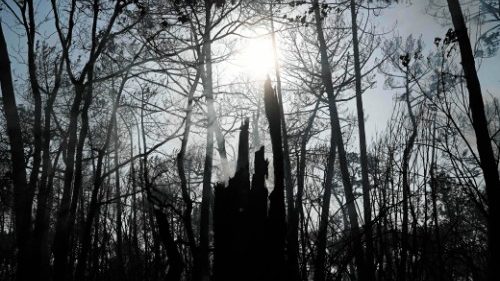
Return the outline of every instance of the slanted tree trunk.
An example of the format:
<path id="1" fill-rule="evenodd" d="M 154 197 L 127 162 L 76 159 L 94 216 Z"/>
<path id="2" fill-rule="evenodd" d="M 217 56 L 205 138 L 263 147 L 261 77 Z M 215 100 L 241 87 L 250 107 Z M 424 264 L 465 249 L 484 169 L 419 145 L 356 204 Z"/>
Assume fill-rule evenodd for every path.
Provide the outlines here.
<path id="1" fill-rule="evenodd" d="M 475 65 L 474 56 L 460 4 L 458 0 L 447 0 L 448 6 L 460 48 L 463 69 L 469 94 L 469 104 L 472 117 L 472 124 L 476 137 L 478 150 L 486 186 L 486 190 L 488 201 L 489 214 L 487 223 L 488 229 L 488 280 L 497 280 L 500 275 L 500 268 L 497 263 L 500 258 L 500 224 L 498 223 L 500 219 L 500 183 L 498 169 L 493 152 L 488 126 L 485 113 L 482 92 Z"/>
<path id="2" fill-rule="evenodd" d="M 347 207 L 351 229 L 350 232 L 351 244 L 357 267 L 356 269 L 359 280 L 370 280 L 372 275 L 366 266 L 364 252 L 362 247 L 358 220 L 358 216 L 355 205 L 355 200 L 348 168 L 346 152 L 344 147 L 338 112 L 335 99 L 334 90 L 332 83 L 332 75 L 329 63 L 326 43 L 323 32 L 322 19 L 318 0 L 314 0 L 313 3 L 316 25 L 316 29 L 319 43 L 319 48 L 321 59 L 322 81 L 328 96 L 331 126 L 333 127 L 335 144 L 338 150 L 340 167 L 345 194 Z"/>

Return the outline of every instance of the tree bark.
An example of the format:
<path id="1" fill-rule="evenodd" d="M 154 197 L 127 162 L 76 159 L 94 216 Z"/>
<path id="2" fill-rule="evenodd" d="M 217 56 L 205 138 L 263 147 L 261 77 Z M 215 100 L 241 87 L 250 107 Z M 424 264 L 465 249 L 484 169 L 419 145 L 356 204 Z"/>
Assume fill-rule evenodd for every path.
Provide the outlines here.
<path id="1" fill-rule="evenodd" d="M 193 202 L 188 187 L 188 183 L 184 166 L 185 155 L 189 138 L 191 126 L 191 118 L 193 107 L 193 99 L 194 93 L 199 82 L 201 69 L 198 69 L 194 82 L 188 94 L 188 101 L 185 120 L 185 127 L 181 143 L 181 148 L 176 159 L 177 169 L 180 181 L 182 198 L 185 206 L 182 217 L 187 238 L 190 245 L 190 249 L 193 260 L 194 268 L 199 268 L 199 258 L 198 249 L 193 229 L 192 216 Z"/>
<path id="2" fill-rule="evenodd" d="M 115 245 L 118 266 L 119 270 L 119 275 L 121 280 L 126 280 L 125 269 L 123 255 L 123 249 L 122 218 L 122 212 L 121 193 L 120 178 L 119 159 L 119 155 L 118 151 L 120 147 L 119 143 L 118 124 L 117 119 L 115 116 L 114 133 L 114 164 L 116 168 L 115 177 L 115 192 L 114 196 L 116 201 L 116 210 L 115 208 L 116 216 L 116 247 Z"/>
<path id="3" fill-rule="evenodd" d="M 119 89 L 114 101 L 111 114 L 111 117 L 109 121 L 104 144 L 98 151 L 97 162 L 96 168 L 94 174 L 94 183 L 92 189 L 91 196 L 88 208 L 87 215 L 84 225 L 81 231 L 81 247 L 76 268 L 75 275 L 77 281 L 84 280 L 87 266 L 87 258 L 91 247 L 92 233 L 92 227 L 96 217 L 99 213 L 100 206 L 98 199 L 99 191 L 104 179 L 103 176 L 103 162 L 113 134 L 113 129 L 116 122 L 118 108 L 125 83 L 127 79 L 123 78 Z M 89 90 L 88 95 L 92 94 Z"/>
<path id="4" fill-rule="evenodd" d="M 22 7 L 22 14 L 23 22 L 27 35 L 27 43 L 28 47 L 27 51 L 28 59 L 28 70 L 30 83 L 34 104 L 34 123 L 32 128 L 34 139 L 34 147 L 32 168 L 29 180 L 29 201 L 33 201 L 34 194 L 37 187 L 41 162 L 42 144 L 42 101 L 37 76 L 37 71 L 35 47 L 35 38 L 36 32 L 34 8 L 32 0 L 28 0 Z M 26 18 L 25 9 L 28 8 L 28 18 Z"/>
<path id="5" fill-rule="evenodd" d="M 403 152 L 402 175 L 403 201 L 402 219 L 401 256 L 399 268 L 399 279 L 403 281 L 407 279 L 407 262 L 409 242 L 408 229 L 408 219 L 410 195 L 410 185 L 408 177 L 409 163 L 411 155 L 417 134 L 417 123 L 413 113 L 410 99 L 409 78 L 409 70 L 407 66 L 406 67 L 405 78 L 406 76 L 405 87 L 406 91 L 405 96 L 405 100 L 407 107 L 408 113 L 411 123 L 411 133 L 407 143 Z"/>
<path id="6" fill-rule="evenodd" d="M 460 48 L 463 69 L 469 94 L 469 104 L 472 117 L 472 123 L 476 137 L 478 150 L 485 181 L 489 212 L 487 225 L 488 229 L 488 280 L 496 280 L 500 274 L 500 268 L 495 261 L 500 260 L 500 224 L 498 223 L 500 219 L 500 183 L 498 170 L 491 143 L 491 138 L 488 129 L 488 124 L 485 113 L 482 92 L 475 65 L 474 56 L 460 4 L 458 0 L 448 0 L 448 6 Z"/>
<path id="7" fill-rule="evenodd" d="M 205 29 L 203 35 L 203 42 L 201 55 L 200 57 L 204 63 L 201 69 L 201 75 L 207 107 L 207 138 L 202 191 L 202 200 L 200 210 L 199 256 L 199 267 L 194 269 L 194 277 L 195 281 L 205 281 L 209 279 L 210 270 L 209 251 L 209 229 L 210 217 L 211 186 L 213 167 L 214 136 L 217 136 L 217 138 L 222 165 L 222 172 L 224 176 L 224 181 L 228 180 L 228 170 L 225 153 L 224 138 L 221 139 L 222 134 L 216 133 L 218 129 L 216 115 L 214 107 L 213 86 L 212 63 L 211 43 L 212 15 L 213 1 L 205 0 Z"/>
<path id="8" fill-rule="evenodd" d="M 54 169 L 51 163 L 50 150 L 51 120 L 51 116 L 53 112 L 53 106 L 60 86 L 60 82 L 62 63 L 59 66 L 59 70 L 55 71 L 56 79 L 54 87 L 48 97 L 44 110 L 43 144 L 42 149 L 43 156 L 42 159 L 42 171 L 39 183 L 39 189 L 37 197 L 37 207 L 33 237 L 33 255 L 35 266 L 35 271 L 39 275 L 41 280 L 48 280 L 50 271 L 49 243 L 48 238 L 51 208 L 53 189 L 52 182 L 54 174 Z M 54 162 L 54 166 L 57 165 L 58 160 L 63 148 L 61 145 Z"/>
<path id="9" fill-rule="evenodd" d="M 330 146 L 330 150 L 328 156 L 325 179 L 324 182 L 324 192 L 322 200 L 321 212 L 319 224 L 318 233 L 316 255 L 314 263 L 314 281 L 325 281 L 325 267 L 327 238 L 331 195 L 333 186 L 334 167 L 336 152 L 336 147 L 334 139 L 334 134 L 333 127 L 331 127 Z"/>
<path id="10" fill-rule="evenodd" d="M 77 126 L 80 109 L 80 105 L 83 98 L 83 93 L 85 89 L 83 85 L 75 85 L 75 95 L 70 113 L 70 119 L 67 132 L 68 138 L 66 146 L 64 179 L 63 192 L 57 216 L 54 245 L 53 244 L 54 264 L 54 281 L 62 281 L 67 280 L 67 268 L 69 244 L 69 226 L 71 199 L 72 185 L 74 175 L 76 146 L 77 146 Z"/>
<path id="11" fill-rule="evenodd" d="M 230 179 L 227 187 L 222 184 L 218 184 L 215 188 L 214 213 L 214 240 L 215 244 L 214 277 L 216 281 L 228 281 L 233 280 L 250 281 L 251 272 L 256 269 L 251 267 L 252 259 L 252 250 L 259 246 L 253 244 L 255 236 L 250 233 L 256 230 L 252 227 L 249 200 L 250 187 L 249 170 L 249 160 L 248 131 L 249 123 L 247 118 L 242 125 L 239 140 L 236 173 L 234 177 Z"/>
<path id="12" fill-rule="evenodd" d="M 269 197 L 270 202 L 269 213 L 269 244 L 271 248 L 269 250 L 269 258 L 272 263 L 268 277 L 271 280 L 281 281 L 286 279 L 285 262 L 286 221 L 284 179 L 284 169 L 282 139 L 280 106 L 275 92 L 271 85 L 271 81 L 267 79 L 264 86 L 264 99 L 266 115 L 269 123 L 272 147 L 273 155 L 274 179 L 274 188 Z"/>
<path id="13" fill-rule="evenodd" d="M 355 199 L 349 173 L 346 152 L 344 146 L 338 112 L 335 99 L 334 90 L 332 83 L 332 75 L 329 63 L 326 43 L 323 32 L 322 21 L 318 0 L 314 0 L 313 5 L 315 16 L 316 28 L 319 44 L 319 48 L 321 59 L 321 68 L 322 74 L 321 78 L 327 94 L 329 103 L 330 118 L 331 126 L 333 127 L 335 144 L 338 150 L 340 169 L 345 193 L 350 225 L 351 226 L 350 233 L 351 244 L 354 254 L 358 278 L 363 281 L 370 280 L 371 276 L 366 266 L 363 248 L 362 247 L 358 220 L 358 216 L 355 205 Z"/>
<path id="14" fill-rule="evenodd" d="M 353 48 L 355 79 L 356 102 L 358 123 L 361 171 L 363 196 L 364 228 L 366 243 L 366 266 L 368 270 L 368 274 L 374 274 L 369 278 L 375 279 L 373 263 L 374 259 L 373 252 L 373 236 L 371 216 L 371 210 L 370 185 L 368 173 L 368 163 L 366 143 L 366 139 L 363 104 L 362 93 L 362 79 L 360 58 L 359 43 L 357 19 L 356 2 L 355 0 L 350 0 L 350 6 Z"/>
<path id="15" fill-rule="evenodd" d="M 271 19 L 271 34 L 276 80 L 276 91 L 279 104 L 283 145 L 284 169 L 285 184 L 288 220 L 287 239 L 287 269 L 289 280 L 296 281 L 300 279 L 298 259 L 298 255 L 299 251 L 298 246 L 298 206 L 294 205 L 293 183 L 291 170 L 290 151 L 288 141 L 288 136 L 285 117 L 284 113 L 281 82 L 280 68 L 278 58 L 277 47 L 274 24 L 273 6 L 272 1 L 270 5 Z"/>
<path id="16" fill-rule="evenodd" d="M 16 279 L 19 281 L 27 281 L 31 280 L 31 251 L 30 247 L 31 235 L 31 218 L 32 200 L 29 199 L 31 191 L 26 178 L 26 168 L 24 160 L 24 150 L 21 130 L 19 116 L 17 109 L 16 100 L 13 86 L 9 56 L 6 42 L 1 24 L 0 25 L 0 79 L 3 103 L 3 109 L 5 113 L 7 126 L 7 132 L 10 144 L 10 153 L 12 164 L 12 177 L 14 188 L 14 204 L 16 243 L 18 249 L 17 260 Z"/>
<path id="17" fill-rule="evenodd" d="M 174 239 L 170 231 L 170 224 L 168 220 L 166 215 L 161 210 L 155 209 L 154 212 L 157 223 L 159 229 L 159 233 L 162 241 L 165 247 L 168 259 L 169 267 L 168 271 L 166 275 L 166 280 L 173 281 L 177 281 L 181 280 L 181 276 L 183 271 L 184 265 L 181 254 L 180 254 Z"/>

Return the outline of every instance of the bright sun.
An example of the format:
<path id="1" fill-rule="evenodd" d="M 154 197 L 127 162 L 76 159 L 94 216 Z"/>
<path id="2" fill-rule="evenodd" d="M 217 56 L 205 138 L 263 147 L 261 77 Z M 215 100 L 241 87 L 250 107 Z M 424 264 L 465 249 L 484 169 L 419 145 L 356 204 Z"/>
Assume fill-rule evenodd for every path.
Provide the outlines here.
<path id="1" fill-rule="evenodd" d="M 255 39 L 250 39 L 245 42 L 240 53 L 237 57 L 237 64 L 242 67 L 244 72 L 249 76 L 254 79 L 265 79 L 266 75 L 271 75 L 274 70 L 274 57 L 272 45 L 270 38 L 257 38 Z"/>

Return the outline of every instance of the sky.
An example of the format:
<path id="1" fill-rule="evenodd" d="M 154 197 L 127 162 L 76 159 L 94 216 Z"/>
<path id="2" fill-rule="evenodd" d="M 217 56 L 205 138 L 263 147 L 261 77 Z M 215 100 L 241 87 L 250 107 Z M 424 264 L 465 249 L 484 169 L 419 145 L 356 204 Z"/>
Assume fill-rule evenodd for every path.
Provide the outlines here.
<path id="1" fill-rule="evenodd" d="M 443 38 L 449 28 L 451 28 L 451 23 L 443 24 L 443 20 L 438 19 L 430 15 L 426 10 L 429 10 L 428 1 L 414 0 L 412 4 L 405 3 L 392 6 L 384 10 L 377 19 L 380 24 L 379 29 L 391 30 L 394 26 L 394 33 L 404 38 L 413 33 L 414 38 L 422 37 L 426 50 L 431 50 L 433 46 L 434 37 L 439 37 Z M 366 124 L 368 142 L 377 135 L 375 134 L 385 128 L 387 122 L 391 116 L 393 104 L 393 99 L 396 92 L 383 89 L 383 80 L 379 79 L 377 87 L 368 91 L 363 97 L 365 113 L 367 117 Z M 489 94 L 500 98 L 500 55 L 497 56 L 479 61 L 480 65 L 478 73 L 483 91 L 486 100 L 490 99 Z"/>
<path id="2" fill-rule="evenodd" d="M 371 19 L 375 24 L 379 33 L 386 33 L 385 38 L 389 39 L 398 35 L 404 39 L 411 34 L 415 38 L 421 38 L 424 44 L 424 55 L 429 52 L 435 50 L 434 38 L 439 37 L 444 38 L 446 33 L 452 26 L 451 21 L 431 15 L 437 10 L 429 5 L 429 0 L 415 0 L 413 1 L 401 1 L 397 4 L 393 4 L 384 9 L 376 16 L 371 15 Z M 366 91 L 363 97 L 366 122 L 367 140 L 369 144 L 383 132 L 392 114 L 394 103 L 394 98 L 401 92 L 384 88 L 384 78 L 382 74 L 377 74 L 377 82 L 375 87 Z M 232 64 L 227 68 L 230 72 L 247 72 L 250 77 L 259 80 L 265 76 L 261 73 L 272 72 L 272 65 L 266 65 L 265 70 L 255 67 L 255 61 L 261 66 L 271 58 L 266 53 L 272 52 L 270 36 L 263 36 L 243 44 L 243 48 L 235 57 Z M 500 96 L 500 56 L 496 55 L 495 57 L 477 60 L 478 70 L 485 100 Z M 356 113 L 355 103 L 353 99 L 348 105 L 350 113 Z M 260 30 L 255 33 L 265 34 L 267 30 Z M 464 14 L 468 14 L 467 7 L 463 5 Z M 475 25 L 471 24 L 469 29 L 474 31 Z M 442 10 L 447 14 L 449 10 Z M 253 72 L 261 71 L 257 75 Z M 439 3 L 441 0 L 433 0 Z M 479 7 L 471 7 L 476 10 Z"/>
<path id="3" fill-rule="evenodd" d="M 394 4 L 385 9 L 376 17 L 371 17 L 375 20 L 379 32 L 388 32 L 387 37 L 391 37 L 395 34 L 405 38 L 411 34 L 417 38 L 421 36 L 427 50 L 432 49 L 434 37 L 443 37 L 447 30 L 451 27 L 451 23 L 443 24 L 444 20 L 432 16 L 426 11 L 429 9 L 428 0 L 415 0 L 410 3 L 406 0 L 399 4 Z M 364 104 L 368 142 L 370 143 L 373 138 L 386 127 L 387 122 L 391 115 L 397 91 L 384 89 L 383 84 L 383 79 L 380 74 L 376 87 L 367 91 L 364 96 Z M 259 57 L 261 62 L 263 56 L 267 62 L 271 56 L 265 54 L 270 48 L 270 39 L 257 38 L 245 45 L 234 61 L 236 65 L 229 66 L 230 71 L 250 72 L 256 72 L 255 66 L 252 62 L 253 57 Z M 479 75 L 486 100 L 490 94 L 495 97 L 500 97 L 500 62 L 499 55 L 480 61 Z M 1 11 L 1 19 L 13 59 L 12 61 L 14 73 L 18 75 L 23 75 L 23 68 L 16 59 L 20 47 L 25 45 L 24 39 L 17 36 L 11 28 L 13 19 L 7 11 Z M 49 12 L 49 6 L 39 6 L 37 13 L 41 16 Z M 44 29 L 44 34 L 51 34 L 51 29 Z M 354 103 L 351 104 L 351 112 L 355 112 Z M 266 68 L 272 67 L 270 64 Z"/>

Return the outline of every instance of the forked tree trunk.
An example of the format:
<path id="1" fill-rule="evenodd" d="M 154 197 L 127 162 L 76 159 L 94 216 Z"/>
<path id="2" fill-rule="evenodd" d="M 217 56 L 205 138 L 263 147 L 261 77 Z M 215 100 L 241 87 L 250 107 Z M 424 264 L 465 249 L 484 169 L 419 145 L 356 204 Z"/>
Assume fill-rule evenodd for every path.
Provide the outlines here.
<path id="1" fill-rule="evenodd" d="M 40 275 L 40 280 L 48 280 L 50 271 L 50 258 L 49 243 L 48 239 L 51 209 L 51 204 L 53 192 L 52 179 L 53 179 L 54 169 L 51 162 L 50 151 L 51 117 L 54 103 L 60 84 L 60 72 L 57 73 L 54 90 L 50 93 L 44 109 L 44 120 L 43 141 L 42 154 L 43 152 L 42 165 L 42 171 L 39 183 L 39 191 L 37 197 L 37 205 L 34 232 L 33 233 L 33 255 L 35 266 L 35 272 Z M 61 146 L 55 158 L 54 165 L 57 165 L 63 147 Z"/>

